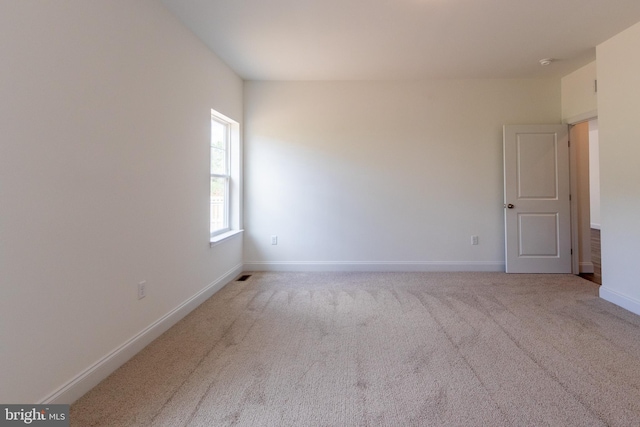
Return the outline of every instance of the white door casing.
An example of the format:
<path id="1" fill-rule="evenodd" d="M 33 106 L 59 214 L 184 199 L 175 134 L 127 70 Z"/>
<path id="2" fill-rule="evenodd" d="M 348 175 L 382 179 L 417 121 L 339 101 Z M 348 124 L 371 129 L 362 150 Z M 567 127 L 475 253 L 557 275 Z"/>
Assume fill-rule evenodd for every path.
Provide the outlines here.
<path id="1" fill-rule="evenodd" d="M 572 273 L 571 236 L 571 223 L 568 125 L 506 125 L 503 129 L 505 238 L 506 273 Z"/>

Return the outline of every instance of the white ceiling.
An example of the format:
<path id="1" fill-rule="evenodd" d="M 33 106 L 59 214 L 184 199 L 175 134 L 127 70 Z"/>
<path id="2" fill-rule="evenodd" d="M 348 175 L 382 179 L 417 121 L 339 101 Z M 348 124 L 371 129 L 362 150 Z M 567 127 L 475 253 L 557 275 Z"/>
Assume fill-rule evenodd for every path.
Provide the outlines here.
<path id="1" fill-rule="evenodd" d="M 640 21 L 640 0 L 160 0 L 245 80 L 389 80 L 433 78 L 530 78 L 563 76 L 595 59 L 595 46 Z M 538 60 L 549 57 L 557 59 L 550 66 L 542 67 Z"/>

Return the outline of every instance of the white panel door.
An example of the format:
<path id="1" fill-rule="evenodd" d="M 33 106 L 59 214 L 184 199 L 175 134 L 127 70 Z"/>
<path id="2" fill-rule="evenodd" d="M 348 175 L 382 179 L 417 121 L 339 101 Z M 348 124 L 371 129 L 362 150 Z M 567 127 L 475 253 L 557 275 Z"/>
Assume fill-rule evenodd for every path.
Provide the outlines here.
<path id="1" fill-rule="evenodd" d="M 503 132 L 504 156 L 504 180 L 506 273 L 571 273 L 572 261 L 571 246 L 570 192 L 568 125 L 513 125 L 504 127 Z"/>

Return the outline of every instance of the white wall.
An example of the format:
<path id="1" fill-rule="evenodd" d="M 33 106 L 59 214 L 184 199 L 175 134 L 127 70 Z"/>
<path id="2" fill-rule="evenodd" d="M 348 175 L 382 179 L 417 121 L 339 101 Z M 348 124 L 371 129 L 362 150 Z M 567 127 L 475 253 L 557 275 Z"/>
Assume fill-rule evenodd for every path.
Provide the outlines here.
<path id="1" fill-rule="evenodd" d="M 236 120 L 242 121 L 242 81 L 154 0 L 111 0 L 107 1 L 61 0 L 53 1 L 0 1 L 0 282 L 0 403 L 63 402 L 74 399 L 185 311 L 172 311 L 205 289 L 211 293 L 241 269 L 242 238 L 209 248 L 208 163 L 210 112 L 211 107 Z M 147 280 L 147 297 L 137 301 L 136 283 Z M 171 313 L 176 314 L 141 337 L 137 335 Z"/>
<path id="2" fill-rule="evenodd" d="M 591 228 L 597 229 L 601 229 L 600 186 L 599 145 L 598 119 L 593 119 L 588 122 L 589 128 L 589 176 L 590 198 L 590 216 Z"/>
<path id="3" fill-rule="evenodd" d="M 637 123 L 640 112 L 640 58 L 637 54 L 640 50 L 640 22 L 597 47 L 597 61 L 599 81 L 598 102 L 598 116 L 600 149 L 601 193 L 601 219 L 602 265 L 603 285 L 600 289 L 600 296 L 640 315 L 640 282 L 638 278 L 638 262 L 640 258 L 640 176 L 639 160 L 640 156 L 640 128 Z"/>
<path id="4" fill-rule="evenodd" d="M 245 268 L 253 269 L 350 270 L 504 270 L 502 124 L 560 123 L 560 80 L 440 80 L 417 82 L 290 82 L 245 82 Z M 270 235 L 279 235 L 278 246 L 270 245 Z M 479 246 L 471 246 L 471 235 L 479 235 Z"/>
<path id="5" fill-rule="evenodd" d="M 592 118 L 597 116 L 597 94 L 595 90 L 594 82 L 597 78 L 597 69 L 596 62 L 594 61 L 566 76 L 561 79 L 562 107 L 562 117 L 565 122 L 572 123 Z"/>

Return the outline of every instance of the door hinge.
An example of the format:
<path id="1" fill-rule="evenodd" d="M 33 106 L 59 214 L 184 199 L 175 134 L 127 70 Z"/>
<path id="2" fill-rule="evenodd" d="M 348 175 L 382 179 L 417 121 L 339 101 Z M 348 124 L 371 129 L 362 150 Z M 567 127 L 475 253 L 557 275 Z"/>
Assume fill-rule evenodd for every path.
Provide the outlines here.
<path id="1" fill-rule="evenodd" d="M 568 147 L 570 147 L 570 139 L 568 142 Z"/>
<path id="2" fill-rule="evenodd" d="M 572 196 L 570 193 L 569 198 L 570 202 L 572 200 Z"/>
<path id="3" fill-rule="evenodd" d="M 571 249 L 571 255 L 573 255 L 573 249 Z"/>
<path id="4" fill-rule="evenodd" d="M 594 92 L 597 93 L 598 91 L 598 83 L 597 79 L 595 80 L 594 81 Z"/>

